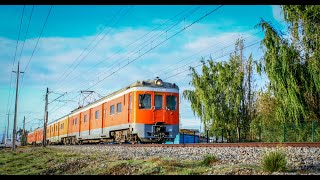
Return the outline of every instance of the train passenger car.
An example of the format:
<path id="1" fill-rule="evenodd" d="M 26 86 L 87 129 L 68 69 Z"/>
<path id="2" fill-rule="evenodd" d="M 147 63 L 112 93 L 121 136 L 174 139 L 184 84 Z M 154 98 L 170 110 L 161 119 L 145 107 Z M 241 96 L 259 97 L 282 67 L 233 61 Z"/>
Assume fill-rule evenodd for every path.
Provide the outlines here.
<path id="1" fill-rule="evenodd" d="M 37 128 L 32 132 L 28 133 L 27 139 L 27 143 L 30 144 L 42 144 L 43 142 L 43 129 L 41 128 Z"/>
<path id="2" fill-rule="evenodd" d="M 66 137 L 67 136 L 68 128 L 68 115 L 65 116 L 52 122 L 47 125 L 46 139 L 48 144 L 58 144 L 62 143 L 62 138 Z"/>
<path id="3" fill-rule="evenodd" d="M 27 143 L 31 145 L 32 144 L 35 142 L 35 138 L 34 133 L 35 135 L 34 130 L 33 132 L 29 132 L 27 136 Z"/>
<path id="4" fill-rule="evenodd" d="M 80 108 L 74 110 L 69 114 L 47 125 L 47 143 L 79 144 L 89 142 L 111 142 L 122 143 L 126 142 L 135 143 L 161 143 L 167 141 L 173 141 L 179 130 L 179 89 L 177 85 L 173 83 L 164 82 L 158 78 L 154 80 L 139 81 L 106 96 L 97 101 Z"/>

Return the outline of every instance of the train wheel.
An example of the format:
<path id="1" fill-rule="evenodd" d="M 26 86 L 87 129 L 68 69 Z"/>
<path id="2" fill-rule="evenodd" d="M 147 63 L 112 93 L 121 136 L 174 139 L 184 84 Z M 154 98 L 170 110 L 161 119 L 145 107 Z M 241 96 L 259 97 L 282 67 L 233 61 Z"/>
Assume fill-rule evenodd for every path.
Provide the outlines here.
<path id="1" fill-rule="evenodd" d="M 70 139 L 68 138 L 64 139 L 66 140 L 66 145 L 70 145 Z"/>
<path id="2" fill-rule="evenodd" d="M 76 145 L 76 139 L 73 137 L 71 141 L 72 143 L 72 145 Z"/>

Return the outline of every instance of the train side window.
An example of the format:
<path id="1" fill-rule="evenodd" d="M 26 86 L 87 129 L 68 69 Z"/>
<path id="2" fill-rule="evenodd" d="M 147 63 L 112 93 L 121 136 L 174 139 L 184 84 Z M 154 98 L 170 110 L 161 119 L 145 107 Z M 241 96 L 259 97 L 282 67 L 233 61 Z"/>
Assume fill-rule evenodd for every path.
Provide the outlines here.
<path id="1" fill-rule="evenodd" d="M 99 117 L 99 110 L 95 111 L 95 119 L 98 119 Z"/>
<path id="2" fill-rule="evenodd" d="M 177 97 L 170 95 L 168 96 L 166 96 L 166 109 L 169 110 L 176 110 L 177 98 Z"/>
<path id="3" fill-rule="evenodd" d="M 84 115 L 84 123 L 86 123 L 87 119 L 87 115 Z"/>
<path id="4" fill-rule="evenodd" d="M 139 109 L 150 109 L 151 107 L 151 95 L 149 94 L 140 94 L 139 97 Z"/>
<path id="5" fill-rule="evenodd" d="M 120 113 L 122 111 L 122 107 L 121 103 L 118 103 L 117 106 L 117 113 Z"/>
<path id="6" fill-rule="evenodd" d="M 77 123 L 77 117 L 75 120 L 75 126 Z"/>
<path id="7" fill-rule="evenodd" d="M 155 108 L 156 110 L 161 109 L 162 109 L 162 104 L 163 100 L 162 99 L 162 95 L 155 95 Z"/>
<path id="8" fill-rule="evenodd" d="M 132 96 L 130 94 L 129 101 L 129 109 L 132 110 Z"/>
<path id="9" fill-rule="evenodd" d="M 111 107 L 110 105 L 110 115 L 114 114 L 114 108 L 115 108 L 113 104 Z"/>

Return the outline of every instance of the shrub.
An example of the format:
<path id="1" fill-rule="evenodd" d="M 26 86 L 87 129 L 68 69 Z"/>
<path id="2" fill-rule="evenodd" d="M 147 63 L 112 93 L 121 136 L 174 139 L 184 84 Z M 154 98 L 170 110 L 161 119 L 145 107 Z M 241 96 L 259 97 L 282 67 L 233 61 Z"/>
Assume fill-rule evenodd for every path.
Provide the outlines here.
<path id="1" fill-rule="evenodd" d="M 219 160 L 213 155 L 208 154 L 206 155 L 205 155 L 203 160 L 201 161 L 201 165 L 208 166 L 212 164 L 217 161 Z"/>
<path id="2" fill-rule="evenodd" d="M 273 172 L 278 171 L 282 171 L 286 170 L 286 166 L 287 162 L 286 155 L 283 151 L 279 150 L 275 150 L 277 151 L 271 151 L 266 153 L 263 158 L 262 161 L 262 165 L 264 170 L 266 171 Z"/>

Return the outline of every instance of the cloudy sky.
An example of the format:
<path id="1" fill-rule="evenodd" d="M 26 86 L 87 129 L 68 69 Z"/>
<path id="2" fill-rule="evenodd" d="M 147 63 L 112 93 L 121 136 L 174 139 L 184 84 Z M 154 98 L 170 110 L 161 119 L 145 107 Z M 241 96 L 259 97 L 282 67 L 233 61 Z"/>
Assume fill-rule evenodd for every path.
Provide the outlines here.
<path id="1" fill-rule="evenodd" d="M 82 103 L 80 91 L 85 90 L 91 90 L 97 92 L 93 98 L 106 95 L 138 80 L 152 79 L 157 76 L 168 82 L 176 83 L 180 88 L 180 92 L 191 87 L 188 84 L 190 80 L 188 68 L 192 66 L 197 66 L 201 58 L 211 58 L 216 61 L 226 61 L 233 50 L 236 39 L 242 37 L 245 41 L 244 57 L 248 58 L 251 52 L 255 60 L 260 60 L 262 53 L 259 42 L 263 36 L 261 29 L 254 27 L 262 19 L 272 22 L 276 28 L 283 28 L 283 20 L 279 6 L 256 5 L 244 6 L 236 6 L 202 5 L 198 6 L 184 5 L 157 6 L 147 5 L 123 5 L 119 6 L 103 5 L 96 6 L 72 5 L 63 6 L 59 5 L 49 6 L 45 5 L 27 6 L 20 5 L 10 6 L 0 5 L 0 68 L 0 135 L 7 125 L 7 113 L 10 113 L 10 126 L 9 133 L 12 134 L 14 110 L 16 74 L 11 71 L 16 69 L 20 61 L 20 69 L 25 72 L 20 75 L 18 117 L 17 127 L 22 127 L 23 117 L 26 116 L 26 126 L 28 130 L 42 125 L 45 105 L 44 96 L 47 86 L 50 92 L 49 97 L 49 112 L 49 122 L 65 115 Z M 200 121 L 194 116 L 188 102 L 181 98 L 180 106 L 181 124 L 182 128 L 201 128 Z M 266 81 L 265 77 L 255 76 L 256 82 L 256 88 L 262 88 Z M 61 95 L 65 94 L 57 101 L 52 101 Z"/>

